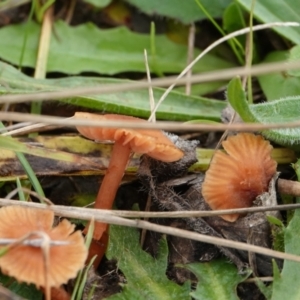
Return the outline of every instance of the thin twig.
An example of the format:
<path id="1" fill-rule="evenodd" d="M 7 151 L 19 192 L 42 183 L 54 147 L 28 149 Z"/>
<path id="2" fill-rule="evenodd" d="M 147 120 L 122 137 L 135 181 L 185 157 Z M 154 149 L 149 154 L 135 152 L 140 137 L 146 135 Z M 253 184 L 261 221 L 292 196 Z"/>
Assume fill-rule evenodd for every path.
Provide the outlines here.
<path id="1" fill-rule="evenodd" d="M 0 112 L 0 120 L 13 121 L 31 121 L 39 123 L 45 122 L 49 124 L 65 126 L 85 126 L 109 128 L 113 128 L 117 127 L 128 128 L 151 129 L 162 129 L 172 131 L 214 131 L 214 132 L 227 130 L 244 131 L 256 131 L 270 129 L 279 129 L 300 127 L 300 121 L 274 123 L 270 124 L 249 123 L 229 124 L 194 124 L 175 122 L 159 121 L 155 123 L 148 122 L 142 123 L 119 121 L 93 121 L 85 119 L 79 119 L 55 117 L 45 115 L 41 116 L 23 113 L 11 112 Z"/>
<path id="2" fill-rule="evenodd" d="M 17 205 L 26 206 L 24 207 L 47 208 L 53 210 L 57 216 L 70 217 L 85 220 L 89 220 L 93 218 L 97 221 L 101 222 L 101 221 L 109 223 L 109 218 L 112 217 L 141 218 L 177 218 L 200 217 L 206 217 L 237 213 L 241 214 L 250 213 L 272 211 L 279 211 L 292 210 L 300 208 L 300 203 L 293 204 L 279 205 L 268 207 L 256 207 L 209 211 L 187 211 L 165 212 L 121 211 L 123 210 L 106 210 L 78 207 L 70 207 L 55 205 L 46 205 L 37 203 L 6 199 L 4 198 L 0 198 L 0 206 Z"/>
<path id="3" fill-rule="evenodd" d="M 23 188 L 16 188 L 6 195 L 5 199 L 10 199 L 14 197 L 18 192 L 22 191 L 35 197 L 42 203 L 48 204 L 49 205 L 53 205 L 53 201 L 52 203 L 51 200 L 47 198 L 42 196 L 35 192 L 27 188 L 21 187 Z"/>
<path id="4" fill-rule="evenodd" d="M 62 126 L 53 126 L 48 124 L 42 123 L 36 123 L 38 124 L 33 124 L 26 126 L 17 129 L 11 130 L 0 135 L 4 136 L 8 136 L 23 135 L 29 133 L 45 131 L 56 129 Z M 25 122 L 28 123 L 30 122 Z M 16 125 L 18 125 L 17 123 Z"/>
<path id="5" fill-rule="evenodd" d="M 300 262 L 300 256 L 287 253 L 284 253 L 262 247 L 220 238 L 205 235 L 177 228 L 159 225 L 148 222 L 135 219 L 135 220 L 126 219 L 108 214 L 104 214 L 99 211 L 94 221 L 98 221 L 111 224 L 133 227 L 159 232 L 165 234 L 186 238 L 206 243 L 218 245 L 219 246 L 233 248 L 241 250 L 248 251 L 281 259 L 285 259 Z M 4 199 L 0 199 L 0 206 L 17 205 L 28 207 L 35 207 L 35 208 L 51 210 L 57 215 L 71 218 L 75 218 L 89 220 L 91 219 L 91 214 L 87 215 L 83 211 L 91 209 L 85 209 L 72 207 L 56 206 L 48 206 L 36 203 L 30 203 Z"/>

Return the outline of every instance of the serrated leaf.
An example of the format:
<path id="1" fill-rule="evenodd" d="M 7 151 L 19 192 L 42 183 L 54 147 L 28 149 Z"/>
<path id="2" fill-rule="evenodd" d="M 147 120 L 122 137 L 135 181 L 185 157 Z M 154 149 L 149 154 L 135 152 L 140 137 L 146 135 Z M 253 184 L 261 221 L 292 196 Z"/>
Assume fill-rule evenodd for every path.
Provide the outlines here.
<path id="1" fill-rule="evenodd" d="M 174 0 L 170 1 L 150 0 L 152 1 L 144 0 L 125 0 L 139 9 L 145 13 L 152 15 L 152 14 L 174 18 L 186 24 L 199 20 L 205 19 L 207 17 L 205 15 L 197 5 L 195 1 L 190 1 Z M 231 1 L 229 0 L 202 0 L 201 3 L 212 17 L 220 17 L 225 8 L 228 6 Z"/>
<path id="2" fill-rule="evenodd" d="M 264 124 L 288 122 L 291 122 L 299 120 L 300 103 L 300 96 L 292 97 L 288 97 L 284 99 L 276 100 L 269 102 L 249 105 L 247 101 L 246 96 L 239 78 L 233 78 L 228 86 L 227 93 L 227 97 L 230 103 L 235 110 L 245 122 L 255 122 Z M 289 146 L 296 146 L 300 145 L 300 128 L 288 128 L 284 129 L 274 129 L 262 131 L 262 134 L 271 140 L 279 144 Z"/>
<path id="3" fill-rule="evenodd" d="M 276 22 L 293 22 L 291 21 L 299 22 L 300 8 L 298 1 L 290 0 L 279 1 L 269 0 L 260 0 L 255 2 L 254 11 L 254 16 L 265 23 Z M 282 35 L 296 44 L 300 44 L 300 27 L 274 27 L 274 30 Z M 252 5 L 252 0 L 238 0 L 238 2 L 244 6 L 249 12 Z"/>
<path id="4" fill-rule="evenodd" d="M 208 263 L 195 263 L 186 265 L 185 268 L 186 268 L 194 273 L 198 279 L 198 283 L 195 291 L 190 294 L 195 299 L 224 300 L 236 300 L 240 299 L 237 297 L 236 290 L 238 284 L 243 281 L 249 276 L 251 272 L 250 270 L 246 271 L 244 275 L 239 275 L 236 266 L 223 259 L 215 260 Z"/>
<path id="5" fill-rule="evenodd" d="M 272 300 L 279 300 L 284 299 L 288 296 L 288 300 L 296 300 L 300 299 L 300 290 L 298 285 L 299 281 L 300 273 L 300 263 L 292 262 L 285 259 L 283 268 L 279 277 L 275 267 L 275 271 L 276 276 L 274 276 L 273 287 Z M 300 210 L 295 210 L 294 216 L 285 230 L 284 238 L 285 242 L 285 252 L 293 254 L 300 255 Z M 299 165 L 299 159 L 297 163 Z M 298 177 L 298 182 L 300 179 Z"/>
<path id="6" fill-rule="evenodd" d="M 57 21 L 53 26 L 54 35 L 52 36 L 47 65 L 47 72 L 60 72 L 70 74 L 76 74 L 87 71 L 111 75 L 122 72 L 130 71 L 145 72 L 144 49 L 147 49 L 149 54 L 149 64 L 151 71 L 153 66 L 162 73 L 165 72 L 177 73 L 184 69 L 186 65 L 187 46 L 173 43 L 164 35 L 155 36 L 156 53 L 155 57 L 151 56 L 150 41 L 150 37 L 147 35 L 135 33 L 124 27 L 118 27 L 110 29 L 100 29 L 93 24 L 89 23 L 73 27 L 61 21 Z M 19 63 L 25 32 L 24 24 L 6 26 L 0 29 L 0 57 L 5 60 L 13 64 L 18 65 Z M 40 25 L 31 22 L 27 24 L 28 30 L 27 42 L 22 63 L 23 66 L 31 67 L 35 67 L 36 62 L 37 48 L 40 32 Z M 194 72 L 200 72 L 224 68 L 232 66 L 230 63 L 215 56 L 208 54 L 193 68 Z M 199 51 L 195 50 L 195 55 L 199 55 Z"/>
<path id="7" fill-rule="evenodd" d="M 258 76 L 258 80 L 261 87 L 268 101 L 272 101 L 278 99 L 290 96 L 300 95 L 300 77 L 294 77 L 292 73 L 288 72 L 279 72 L 277 73 L 272 73 L 264 75 Z M 289 51 L 277 51 L 271 53 L 267 55 L 263 62 L 264 63 L 270 63 L 274 62 L 287 61 L 289 56 Z"/>
<path id="8" fill-rule="evenodd" d="M 123 287 L 122 292 L 114 295 L 106 299 L 113 300 L 120 299 L 151 300 L 162 299 L 166 300 L 181 299 L 181 300 L 190 299 L 189 293 L 190 291 L 190 284 L 186 283 L 181 286 L 178 285 L 166 277 L 166 270 L 168 262 L 168 249 L 166 239 L 161 239 L 159 246 L 159 251 L 158 255 L 155 259 L 149 254 L 142 250 L 139 244 L 139 237 L 138 232 L 136 229 L 119 226 L 110 226 L 110 240 L 107 255 L 110 260 L 114 258 L 118 260 L 118 266 L 124 274 L 127 282 Z"/>
<path id="9" fill-rule="evenodd" d="M 0 62 L 0 94 L 19 94 L 31 92 L 56 91 L 66 88 L 85 86 L 92 86 L 110 84 L 124 83 L 129 81 L 105 78 L 77 77 L 71 77 L 59 79 L 51 79 L 39 80 L 29 77 L 7 64 Z M 96 110 L 130 115 L 147 118 L 150 114 L 149 97 L 148 89 L 89 96 L 81 96 L 61 100 L 79 106 L 90 108 Z M 160 119 L 173 120 L 180 120 L 184 121 L 189 120 L 203 118 L 203 119 L 220 120 L 221 111 L 225 108 L 226 103 L 221 101 L 200 97 L 188 96 L 182 93 L 172 91 L 158 109 L 156 116 Z M 157 101 L 164 92 L 164 89 L 154 88 L 154 97 Z"/>

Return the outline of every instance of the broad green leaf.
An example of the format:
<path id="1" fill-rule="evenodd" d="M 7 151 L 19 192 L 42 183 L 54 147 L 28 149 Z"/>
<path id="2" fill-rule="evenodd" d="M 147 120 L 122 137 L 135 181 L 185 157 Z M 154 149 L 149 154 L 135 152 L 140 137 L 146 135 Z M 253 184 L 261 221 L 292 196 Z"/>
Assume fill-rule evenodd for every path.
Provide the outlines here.
<path id="1" fill-rule="evenodd" d="M 233 78 L 228 86 L 227 93 L 227 98 L 232 106 L 245 122 L 255 122 L 265 124 L 273 123 L 290 122 L 299 120 L 300 102 L 300 96 L 294 97 L 288 97 L 284 99 L 276 100 L 269 102 L 249 105 L 247 101 L 245 93 L 243 89 L 239 78 Z M 300 146 L 300 128 L 289 128 L 285 129 L 274 129 L 261 131 L 269 139 L 279 144 L 289 146 Z"/>
<path id="2" fill-rule="evenodd" d="M 221 81 L 215 81 L 211 82 L 206 82 L 199 84 L 192 84 L 191 89 L 191 95 L 205 95 L 211 93 L 213 93 L 219 89 L 225 87 L 228 83 L 229 82 Z M 185 86 L 181 86 L 179 87 L 175 87 L 174 90 L 185 94 L 186 88 Z"/>
<path id="3" fill-rule="evenodd" d="M 125 0 L 135 6 L 140 10 L 147 14 L 154 15 L 165 16 L 177 19 L 184 23 L 189 23 L 206 18 L 205 14 L 200 10 L 195 1 L 191 0 L 186 1 L 178 0 L 167 1 L 153 0 Z M 212 17 L 220 17 L 225 8 L 226 8 L 232 0 L 202 0 L 201 3 Z"/>
<path id="4" fill-rule="evenodd" d="M 180 286 L 167 278 L 166 273 L 168 262 L 168 249 L 166 240 L 162 239 L 160 242 L 158 257 L 154 258 L 149 254 L 142 250 L 139 244 L 139 235 L 137 229 L 118 226 L 110 226 L 110 240 L 107 255 L 109 259 L 118 259 L 118 266 L 125 276 L 127 282 L 123 287 L 122 292 L 114 295 L 108 298 L 110 300 L 122 299 L 149 300 L 153 299 L 174 300 L 172 299 L 190 300 L 190 283 L 185 283 L 184 285 Z"/>
<path id="5" fill-rule="evenodd" d="M 123 83 L 129 81 L 105 78 L 71 77 L 59 79 L 51 79 L 39 80 L 28 77 L 9 65 L 0 62 L 0 94 L 18 94 L 31 92 L 56 91 L 65 88 L 110 84 Z M 131 91 L 108 94 L 76 97 L 61 100 L 68 103 L 97 110 L 137 116 L 146 118 L 150 116 L 149 96 L 148 89 Z M 183 121 L 202 118 L 205 119 L 220 120 L 221 111 L 225 108 L 226 104 L 225 102 L 199 97 L 188 96 L 182 93 L 172 91 L 159 108 L 157 114 L 157 118 L 171 120 L 181 120 Z M 157 101 L 164 92 L 164 89 L 154 88 L 154 97 Z"/>
<path id="6" fill-rule="evenodd" d="M 273 287 L 272 300 L 279 300 L 284 299 L 288 296 L 288 300 L 296 300 L 300 299 L 299 279 L 300 277 L 300 263 L 285 260 L 283 268 L 280 276 L 274 276 Z M 300 210 L 296 209 L 293 217 L 289 224 L 285 230 L 284 238 L 285 240 L 285 252 L 293 254 L 300 255 Z M 299 165 L 299 161 L 295 165 Z M 300 179 L 298 176 L 298 182 Z"/>
<path id="7" fill-rule="evenodd" d="M 298 46 L 294 46 L 290 51 L 289 61 L 293 62 L 294 61 L 299 61 L 300 59 L 300 45 L 296 45 Z M 295 76 L 300 77 L 300 70 L 288 70 L 288 74 L 292 76 Z"/>
<path id="8" fill-rule="evenodd" d="M 218 300 L 236 300 L 240 299 L 237 297 L 236 290 L 238 284 L 243 281 L 249 276 L 251 272 L 250 270 L 246 271 L 244 275 L 239 275 L 236 267 L 231 263 L 223 259 L 219 260 L 215 260 L 207 263 L 195 263 L 186 265 L 185 268 L 186 268 L 194 273 L 198 279 L 198 283 L 195 291 L 190 294 L 195 299 L 203 300 L 201 299 Z"/>
<path id="9" fill-rule="evenodd" d="M 278 73 L 272 73 L 265 75 L 258 76 L 258 80 L 263 91 L 268 101 L 270 101 L 291 96 L 300 95 L 300 77 L 295 77 L 291 74 L 286 72 L 280 72 Z M 263 63 L 268 63 L 284 61 L 288 61 L 289 53 L 286 51 L 276 51 L 268 54 Z"/>
<path id="10" fill-rule="evenodd" d="M 135 33 L 124 27 L 120 27 L 109 29 L 100 29 L 91 23 L 81 25 L 72 27 L 61 21 L 57 21 L 53 26 L 54 35 L 52 36 L 47 67 L 47 72 L 60 72 L 70 74 L 76 74 L 87 71 L 110 75 L 128 71 L 145 72 L 144 49 L 147 49 L 149 54 L 149 62 L 150 70 L 155 62 L 155 68 L 162 72 L 176 73 L 182 71 L 186 65 L 187 46 L 176 44 L 172 42 L 164 35 L 160 35 L 155 37 L 156 53 L 155 57 L 151 56 L 150 41 L 150 37 L 147 35 Z M 25 31 L 25 25 L 23 24 L 4 26 L 0 31 L 0 57 L 5 60 L 13 64 L 18 65 L 20 58 Z M 36 62 L 37 48 L 40 31 L 40 25 L 32 22 L 28 24 L 28 37 L 23 59 L 23 66 L 31 67 L 35 67 Z M 208 54 L 193 68 L 194 72 L 200 72 L 225 68 L 232 66 L 232 64 L 213 55 Z M 195 55 L 199 55 L 199 51 L 195 51 Z"/>
<path id="11" fill-rule="evenodd" d="M 255 3 L 254 12 L 254 16 L 261 21 L 265 23 L 274 22 L 293 22 L 291 21 L 299 22 L 300 8 L 298 1 L 292 0 L 284 0 L 280 1 L 268 0 L 256 0 Z M 274 30 L 282 35 L 296 44 L 300 44 L 300 27 L 274 27 Z M 251 10 L 252 1 L 254 0 L 238 0 L 247 10 Z"/>

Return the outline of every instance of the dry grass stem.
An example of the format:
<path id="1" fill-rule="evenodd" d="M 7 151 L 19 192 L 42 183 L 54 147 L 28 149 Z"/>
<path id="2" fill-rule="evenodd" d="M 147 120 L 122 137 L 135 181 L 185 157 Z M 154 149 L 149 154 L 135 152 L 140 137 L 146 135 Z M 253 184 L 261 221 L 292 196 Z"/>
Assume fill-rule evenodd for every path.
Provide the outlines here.
<path id="1" fill-rule="evenodd" d="M 44 15 L 41 30 L 38 50 L 37 57 L 36 66 L 34 76 L 34 78 L 40 79 L 41 78 L 45 78 L 48 58 L 50 45 L 51 36 L 52 30 L 53 16 L 53 12 L 54 8 L 52 4 L 46 11 Z"/>
<path id="2" fill-rule="evenodd" d="M 31 122 L 21 122 L 23 123 L 19 123 L 11 125 L 10 125 L 4 128 L 0 128 L 0 133 L 2 133 L 2 135 L 6 135 L 7 133 L 7 131 L 11 131 L 16 130 L 21 128 L 21 129 L 26 127 L 29 126 L 33 125 L 33 123 Z"/>
<path id="3" fill-rule="evenodd" d="M 278 26 L 290 27 L 291 26 L 299 26 L 300 24 L 295 22 L 273 22 L 275 23 L 270 23 L 258 25 L 251 27 L 247 27 L 243 29 L 233 32 L 221 38 L 213 43 L 198 55 L 187 67 L 183 70 L 172 84 L 164 93 L 161 97 L 156 105 L 155 109 L 153 113 L 155 113 L 158 108 L 173 88 L 179 83 L 178 81 L 189 72 L 198 61 L 214 48 L 222 43 L 231 39 L 238 36 L 243 35 L 250 32 L 255 31 L 261 30 Z M 188 80 L 193 78 L 190 75 L 188 79 L 187 77 L 187 82 L 191 83 L 193 83 Z M 247 65 L 246 67 L 247 69 L 251 69 L 251 65 Z M 244 74 L 244 76 L 251 76 L 251 74 Z"/>
<path id="4" fill-rule="evenodd" d="M 254 283 L 258 281 L 256 280 L 259 280 L 265 282 L 271 282 L 275 279 L 273 277 L 269 276 L 267 277 L 259 277 L 249 278 L 242 282 L 245 283 Z"/>
<path id="5" fill-rule="evenodd" d="M 37 123 L 35 124 L 26 125 L 21 128 L 20 129 L 20 125 L 18 129 L 10 129 L 10 131 L 0 134 L 3 136 L 9 136 L 22 135 L 35 132 L 38 132 L 56 129 L 60 126 L 53 126 L 43 123 Z M 28 123 L 30 122 L 26 122 L 24 123 Z M 17 123 L 16 125 L 18 125 Z"/>
<path id="6" fill-rule="evenodd" d="M 189 28 L 188 45 L 187 61 L 187 65 L 191 65 L 189 64 L 193 61 L 194 53 L 195 34 L 196 30 L 195 25 L 196 24 L 192 23 Z M 186 84 L 186 91 L 185 89 L 186 95 L 190 95 L 191 93 L 191 84 L 188 80 Z M 190 68 L 186 75 L 187 80 L 192 76 L 192 68 Z"/>
<path id="7" fill-rule="evenodd" d="M 295 61 L 289 62 L 266 63 L 253 66 L 251 68 L 247 67 L 239 67 L 207 72 L 192 75 L 189 79 L 185 78 L 178 79 L 174 76 L 153 79 L 151 85 L 145 81 L 134 82 L 118 84 L 113 84 L 102 86 L 70 88 L 58 91 L 44 92 L 38 92 L 22 94 L 4 95 L 0 96 L 0 103 L 5 103 L 9 104 L 33 101 L 40 101 L 55 100 L 74 97 L 77 96 L 114 93 L 124 91 L 130 91 L 153 87 L 163 87 L 168 86 L 176 81 L 176 85 L 185 85 L 187 81 L 192 84 L 196 83 L 209 82 L 219 80 L 229 80 L 236 76 L 256 75 L 260 75 L 277 72 L 282 72 L 290 70 L 300 69 L 300 61 Z"/>
<path id="8" fill-rule="evenodd" d="M 21 122 L 30 120 L 34 122 L 40 123 L 44 122 L 50 124 L 62 126 L 86 126 L 95 127 L 112 128 L 121 127 L 126 128 L 153 129 L 157 129 L 173 131 L 215 131 L 213 132 L 229 130 L 242 131 L 256 131 L 268 129 L 289 128 L 293 128 L 300 127 L 300 122 L 299 120 L 291 122 L 266 124 L 251 123 L 235 124 L 189 124 L 177 122 L 162 122 L 150 123 L 152 122 L 139 123 L 119 121 L 96 121 L 84 119 L 62 118 L 43 115 L 44 116 L 11 112 L 0 112 L 0 120 L 4 121 L 19 121 Z"/>
<path id="9" fill-rule="evenodd" d="M 54 205 L 52 201 L 51 203 L 51 200 L 47 198 L 42 196 L 35 192 L 27 188 L 23 187 L 21 188 L 16 188 L 6 195 L 5 199 L 12 199 L 18 192 L 23 191 L 23 192 L 33 196 L 38 199 L 42 203 L 44 203 L 48 205 Z"/>
<path id="10" fill-rule="evenodd" d="M 45 209 L 51 209 L 57 216 L 75 218 L 85 220 L 90 220 L 93 218 L 97 221 L 110 223 L 109 221 L 110 217 L 139 218 L 177 218 L 200 217 L 206 217 L 217 216 L 223 214 L 240 213 L 240 214 L 260 212 L 273 211 L 293 210 L 300 208 L 300 203 L 293 204 L 279 205 L 267 207 L 255 207 L 234 209 L 207 211 L 185 211 L 163 212 L 126 211 L 118 210 L 106 210 L 78 207 L 54 205 L 46 205 L 37 203 L 6 199 L 4 198 L 0 198 L 0 206 L 18 205 L 19 206 L 31 207 Z"/>
<path id="11" fill-rule="evenodd" d="M 149 95 L 150 113 L 151 115 L 153 110 L 154 112 L 155 105 L 155 101 L 152 87 L 151 82 L 151 76 L 148 61 L 147 51 L 148 50 L 144 49 L 145 69 L 146 67 L 147 80 L 149 84 L 150 85 L 148 89 Z M 154 114 L 152 119 L 149 118 L 148 122 L 156 122 L 156 115 Z"/>
<path id="12" fill-rule="evenodd" d="M 99 221 L 112 224 L 126 226 L 155 231 L 161 233 L 198 241 L 206 243 L 214 244 L 219 246 L 233 248 L 241 250 L 248 251 L 265 255 L 281 259 L 286 259 L 298 262 L 300 262 L 300 256 L 276 251 L 261 247 L 239 242 L 214 237 L 196 233 L 185 230 L 172 227 L 157 225 L 146 221 L 125 219 L 120 217 L 114 216 L 110 213 L 103 213 L 100 211 L 87 214 L 86 211 L 92 209 L 87 209 L 71 207 L 57 206 L 49 206 L 36 203 L 31 203 L 12 200 L 0 199 L 0 206 L 15 205 L 29 207 L 33 207 L 41 209 L 52 210 L 57 215 L 72 218 L 90 220 L 94 216 L 95 221 Z"/>
<path id="13" fill-rule="evenodd" d="M 300 196 L 300 183 L 295 181 L 287 180 L 283 179 L 279 179 L 278 182 L 278 190 L 283 194 L 296 196 Z"/>

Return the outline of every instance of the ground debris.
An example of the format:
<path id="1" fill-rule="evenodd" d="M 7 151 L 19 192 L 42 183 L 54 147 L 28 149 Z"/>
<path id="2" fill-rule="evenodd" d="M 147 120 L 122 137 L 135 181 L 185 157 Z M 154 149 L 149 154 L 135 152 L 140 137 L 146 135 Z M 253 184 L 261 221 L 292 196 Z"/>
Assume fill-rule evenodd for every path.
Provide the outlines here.
<path id="1" fill-rule="evenodd" d="M 210 210 L 201 193 L 201 188 L 204 177 L 203 174 L 188 175 L 187 171 L 193 161 L 193 152 L 197 144 L 191 142 L 185 141 L 184 150 L 187 154 L 183 161 L 170 164 L 161 163 L 144 156 L 142 160 L 138 174 L 145 188 L 151 196 L 153 201 L 151 210 L 181 211 L 184 210 Z M 199 233 L 270 248 L 271 244 L 271 239 L 270 226 L 267 221 L 265 213 L 254 213 L 238 219 L 235 223 L 228 222 L 217 216 L 202 218 L 190 218 L 171 220 L 152 219 L 151 221 L 164 225 L 172 226 L 194 231 Z M 247 267 L 251 267 L 255 275 L 268 276 L 272 274 L 272 265 L 271 258 L 230 248 L 220 247 L 197 242 L 191 242 L 181 238 L 175 238 L 168 237 L 170 251 L 169 258 L 170 266 L 180 263 L 186 263 L 198 261 L 209 261 L 223 254 L 238 267 L 238 269 L 241 273 Z M 173 267 L 173 272 L 170 276 L 174 278 L 179 282 L 183 282 L 184 276 L 186 280 L 191 278 L 190 274 L 182 274 Z M 155 253 L 153 238 L 157 238 L 157 234 L 149 234 L 145 246 L 148 250 L 151 249 Z"/>

